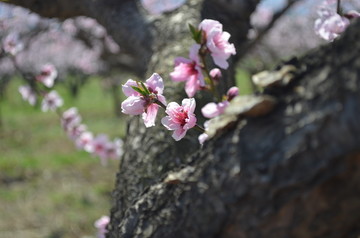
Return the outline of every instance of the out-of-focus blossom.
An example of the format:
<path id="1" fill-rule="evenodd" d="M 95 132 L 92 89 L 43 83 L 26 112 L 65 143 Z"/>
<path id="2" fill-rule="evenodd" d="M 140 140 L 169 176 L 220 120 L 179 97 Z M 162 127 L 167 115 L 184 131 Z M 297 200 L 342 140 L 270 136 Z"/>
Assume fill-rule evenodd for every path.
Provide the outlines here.
<path id="1" fill-rule="evenodd" d="M 18 34 L 13 33 L 6 36 L 3 41 L 3 48 L 4 52 L 14 56 L 18 53 L 23 49 L 23 44 L 20 42 Z"/>
<path id="2" fill-rule="evenodd" d="M 332 0 L 327 0 L 322 3 L 319 7 L 318 12 L 319 18 L 315 22 L 314 29 L 316 34 L 322 38 L 328 41 L 333 41 L 337 37 L 343 32 L 344 32 L 347 27 L 350 23 L 350 19 L 356 18 L 360 17 L 360 13 L 354 10 L 350 11 L 342 16 L 337 13 L 335 5 L 336 1 Z"/>
<path id="3" fill-rule="evenodd" d="M 182 99 L 182 104 L 181 106 L 175 102 L 169 103 L 165 111 L 168 116 L 164 117 L 161 121 L 164 126 L 169 130 L 174 130 L 172 137 L 177 141 L 181 140 L 185 136 L 187 131 L 196 125 L 197 120 L 194 112 L 196 105 L 195 99 L 192 98 Z"/>
<path id="4" fill-rule="evenodd" d="M 69 138 L 75 141 L 76 141 L 77 138 L 83 133 L 87 131 L 87 126 L 83 124 L 79 124 L 71 126 L 66 129 L 66 132 Z"/>
<path id="5" fill-rule="evenodd" d="M 110 220 L 111 219 L 107 216 L 102 216 L 100 219 L 96 220 L 94 224 L 95 228 L 97 228 L 98 232 L 97 233 L 97 238 L 105 238 L 107 231 L 107 225 L 109 224 Z"/>
<path id="6" fill-rule="evenodd" d="M 208 118 L 212 118 L 220 115 L 224 113 L 226 107 L 228 106 L 229 102 L 227 101 L 221 101 L 223 102 L 216 103 L 212 102 L 205 105 L 201 110 L 202 113 L 204 117 Z"/>
<path id="7" fill-rule="evenodd" d="M 348 19 L 339 15 L 335 13 L 335 14 L 325 18 L 319 18 L 315 21 L 315 25 L 314 27 L 315 33 L 324 39 L 328 41 L 332 41 L 342 33 L 350 23 Z"/>
<path id="8" fill-rule="evenodd" d="M 93 146 L 93 142 L 92 144 L 93 138 L 94 138 L 92 133 L 88 131 L 85 131 L 79 135 L 76 139 L 75 142 L 78 149 L 82 149 L 89 153 L 91 153 L 94 151 Z"/>
<path id="9" fill-rule="evenodd" d="M 41 106 L 42 111 L 45 112 L 50 110 L 51 111 L 55 111 L 57 108 L 62 106 L 63 104 L 63 100 L 56 91 L 53 90 L 45 95 L 43 100 Z"/>
<path id="10" fill-rule="evenodd" d="M 217 68 L 213 68 L 215 69 L 212 69 L 209 73 L 213 80 L 214 79 L 215 81 L 219 81 L 222 76 L 221 70 Z"/>
<path id="11" fill-rule="evenodd" d="M 204 143 L 208 138 L 209 136 L 205 133 L 203 133 L 199 135 L 198 140 L 201 145 L 205 144 Z"/>
<path id="12" fill-rule="evenodd" d="M 360 18 L 360 12 L 358 12 L 354 10 L 351 10 L 345 14 L 345 17 L 349 19 L 358 18 Z"/>
<path id="13" fill-rule="evenodd" d="M 228 64 L 227 60 L 231 55 L 235 55 L 236 51 L 234 45 L 229 43 L 230 33 L 223 31 L 222 24 L 216 20 L 205 19 L 200 23 L 199 28 L 205 32 L 206 38 L 206 45 L 211 54 L 215 64 L 223 69 L 227 69 L 229 65 Z"/>
<path id="14" fill-rule="evenodd" d="M 205 105 L 201 110 L 202 113 L 204 117 L 209 118 L 213 118 L 222 114 L 223 114 L 226 108 L 229 104 L 229 103 L 233 98 L 237 96 L 239 92 L 237 87 L 231 87 L 228 91 L 226 97 L 224 101 L 217 103 L 212 102 Z"/>
<path id="15" fill-rule="evenodd" d="M 146 127 L 150 127 L 155 125 L 155 121 L 159 106 L 156 102 L 157 100 L 166 106 L 166 100 L 163 95 L 164 86 L 162 78 L 155 72 L 144 84 L 147 89 L 151 94 L 146 95 L 142 95 L 131 87 L 140 87 L 136 81 L 129 79 L 122 87 L 123 92 L 128 98 L 121 103 L 122 112 L 126 114 L 133 115 L 138 115 L 142 114 L 143 121 Z"/>
<path id="16" fill-rule="evenodd" d="M 186 1 L 187 0 L 141 0 L 141 3 L 144 8 L 151 14 L 154 15 L 158 15 L 164 12 L 166 12 L 174 10 L 183 5 Z"/>
<path id="17" fill-rule="evenodd" d="M 54 82 L 58 74 L 58 73 L 54 65 L 52 64 L 45 64 L 41 69 L 41 70 L 40 74 L 36 76 L 36 79 L 44 84 L 46 87 L 51 88 L 54 84 Z"/>
<path id="18" fill-rule="evenodd" d="M 67 33 L 70 35 L 74 35 L 76 34 L 78 30 L 74 23 L 74 19 L 66 19 L 62 24 L 62 29 Z"/>
<path id="19" fill-rule="evenodd" d="M 106 33 L 106 31 L 104 27 L 98 23 L 95 19 L 87 17 L 82 16 L 77 18 L 77 23 L 79 28 L 85 29 L 98 38 L 104 37 Z"/>
<path id="20" fill-rule="evenodd" d="M 204 125 L 205 132 L 199 135 L 198 140 L 201 145 L 205 144 L 204 143 L 208 138 L 209 137 L 207 133 L 206 132 L 208 128 L 209 123 L 208 122 L 210 121 L 206 121 L 205 120 Z"/>
<path id="21" fill-rule="evenodd" d="M 63 112 L 61 119 L 61 123 L 63 128 L 66 129 L 73 126 L 80 124 L 81 120 L 81 117 L 78 112 L 78 109 L 74 107 L 71 108 Z"/>
<path id="22" fill-rule="evenodd" d="M 175 66 L 174 71 L 170 73 L 170 76 L 173 81 L 186 81 L 185 88 L 186 94 L 187 92 L 188 97 L 193 97 L 196 93 L 201 87 L 205 86 L 204 78 L 203 76 L 198 53 L 200 48 L 200 44 L 195 44 L 191 47 L 189 55 L 190 59 L 188 59 L 181 57 L 177 57 L 175 60 Z"/>
<path id="23" fill-rule="evenodd" d="M 75 144 L 78 149 L 83 150 L 96 156 L 100 157 L 102 165 L 106 165 L 108 159 L 118 159 L 123 153 L 123 148 L 122 150 L 123 142 L 121 139 L 115 139 L 113 142 L 108 139 L 107 135 L 103 134 L 98 135 L 94 138 L 93 133 L 87 130 L 87 126 L 81 123 L 81 117 L 78 112 L 77 108 L 74 107 L 67 110 L 62 114 L 61 119 L 61 123 L 64 130 L 69 138 L 74 141 Z"/>
<path id="24" fill-rule="evenodd" d="M 235 97 L 239 95 L 239 91 L 238 87 L 234 86 L 230 88 L 227 92 L 227 101 L 230 101 Z"/>
<path id="25" fill-rule="evenodd" d="M 102 164 L 106 166 L 107 162 L 108 156 L 107 158 L 109 140 L 107 135 L 103 134 L 99 134 L 94 138 L 93 139 L 91 143 L 92 149 L 93 150 L 92 153 L 100 158 Z"/>
<path id="26" fill-rule="evenodd" d="M 35 105 L 36 101 L 36 94 L 31 87 L 27 85 L 22 85 L 24 86 L 20 86 L 18 90 L 21 95 L 23 99 L 24 100 L 28 102 L 33 106 Z"/>
<path id="27" fill-rule="evenodd" d="M 113 39 L 113 38 L 107 35 L 106 34 L 104 41 L 106 47 L 109 51 L 110 52 L 114 54 L 116 54 L 120 52 L 120 47 Z"/>
<path id="28" fill-rule="evenodd" d="M 258 5 L 255 11 L 251 16 L 251 25 L 257 28 L 262 28 L 268 25 L 272 19 L 274 14 L 273 10 L 267 7 L 266 7 L 259 5 Z"/>
<path id="29" fill-rule="evenodd" d="M 120 157 L 123 153 L 123 148 L 122 150 L 123 145 L 123 141 L 121 139 L 117 138 L 112 142 L 108 143 L 107 150 L 107 157 L 110 159 L 119 159 Z"/>

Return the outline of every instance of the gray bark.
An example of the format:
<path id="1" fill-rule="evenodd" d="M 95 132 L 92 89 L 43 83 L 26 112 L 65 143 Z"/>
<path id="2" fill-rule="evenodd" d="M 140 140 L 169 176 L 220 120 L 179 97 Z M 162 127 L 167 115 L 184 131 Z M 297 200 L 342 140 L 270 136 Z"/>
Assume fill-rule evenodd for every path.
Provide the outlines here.
<path id="1" fill-rule="evenodd" d="M 187 140 L 190 144 L 182 148 L 177 144 L 169 143 L 165 132 L 154 134 L 154 138 L 137 136 L 128 138 L 126 150 L 118 176 L 117 185 L 114 195 L 115 200 L 109 237 L 291 237 L 357 237 L 360 233 L 360 166 L 359 162 L 360 128 L 359 120 L 360 110 L 360 74 L 359 40 L 360 34 L 360 20 L 349 28 L 341 39 L 307 54 L 304 57 L 287 62 L 297 68 L 295 81 L 286 87 L 264 92 L 277 98 L 278 103 L 273 112 L 264 117 L 240 119 L 206 144 L 202 149 L 193 152 L 191 145 L 194 141 Z M 141 125 L 130 123 L 129 134 L 136 133 Z M 169 173 L 178 178 L 169 181 Z M 179 147 L 189 153 L 177 151 Z M 151 129 L 148 133 L 154 133 Z"/>
<path id="2" fill-rule="evenodd" d="M 360 233 L 360 170 L 359 157 L 360 127 L 358 121 L 360 113 L 359 75 L 360 69 L 360 30 L 360 21 L 356 21 L 339 40 L 286 63 L 296 66 L 295 80 L 288 86 L 263 92 L 277 98 L 278 104 L 270 114 L 256 118 L 240 118 L 220 132 L 200 149 L 197 142 L 197 134 L 192 132 L 180 142 L 173 142 L 169 133 L 159 126 L 145 130 L 140 118 L 132 118 L 128 125 L 128 134 L 125 144 L 125 154 L 122 159 L 113 195 L 114 199 L 108 237 L 325 237 L 357 237 Z M 249 24 L 249 16 L 258 1 L 192 0 L 176 11 L 157 18 L 148 18 L 134 1 L 105 1 L 93 0 L 67 14 L 61 13 L 58 17 L 66 17 L 80 14 L 94 17 L 106 27 L 125 51 L 139 63 L 140 70 L 148 77 L 154 71 L 166 77 L 173 68 L 173 59 L 177 56 L 186 56 L 190 44 L 187 23 L 198 24 L 202 18 L 218 18 L 231 34 L 238 47 L 243 43 Z M 179 102 L 184 95 L 180 89 L 167 80 L 166 91 L 169 100 Z M 10 0 L 21 5 L 25 5 L 31 0 Z M 48 4 L 46 0 L 37 0 L 37 4 Z M 230 85 L 232 81 L 231 72 L 226 81 Z M 36 11 L 45 14 L 44 8 L 38 7 Z M 53 1 L 52 4 L 58 4 L 62 1 Z M 233 64 L 229 70 L 233 73 Z M 201 104 L 201 95 L 197 101 Z"/>

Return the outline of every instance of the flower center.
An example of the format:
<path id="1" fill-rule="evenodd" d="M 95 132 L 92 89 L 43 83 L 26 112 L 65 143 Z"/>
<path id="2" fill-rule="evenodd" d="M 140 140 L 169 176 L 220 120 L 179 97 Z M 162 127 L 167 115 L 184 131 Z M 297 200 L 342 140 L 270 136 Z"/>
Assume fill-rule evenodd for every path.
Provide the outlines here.
<path id="1" fill-rule="evenodd" d="M 179 110 L 178 110 L 176 114 L 174 119 L 176 122 L 177 123 L 181 125 L 182 126 L 184 126 L 186 124 L 188 117 L 188 112 L 186 111 L 182 108 Z"/>

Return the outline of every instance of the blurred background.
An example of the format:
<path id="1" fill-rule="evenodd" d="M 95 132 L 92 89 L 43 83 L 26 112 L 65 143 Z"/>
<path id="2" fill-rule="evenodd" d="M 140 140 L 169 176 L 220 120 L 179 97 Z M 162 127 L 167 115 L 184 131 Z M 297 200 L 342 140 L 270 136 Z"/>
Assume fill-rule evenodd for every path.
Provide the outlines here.
<path id="1" fill-rule="evenodd" d="M 64 100 L 64 108 L 77 107 L 85 123 L 94 134 L 105 133 L 111 138 L 125 137 L 126 117 L 120 113 L 120 104 L 123 97 L 120 89 L 121 83 L 134 76 L 130 72 L 133 66 L 121 52 L 121 46 L 117 45 L 105 29 L 94 20 L 86 17 L 79 17 L 63 21 L 42 18 L 28 10 L 0 2 L 0 42 L 4 43 L 10 38 L 20 42 L 21 50 L 13 57 L 2 51 L 0 55 L 0 217 L 0 237 L 45 237 L 49 238 L 72 237 L 96 237 L 96 229 L 93 225 L 95 220 L 108 213 L 111 202 L 111 194 L 119 164 L 118 160 L 110 160 L 106 166 L 101 166 L 99 159 L 84 151 L 78 150 L 61 127 L 59 116 L 52 112 L 42 112 L 39 104 L 32 106 L 21 98 L 18 88 L 26 82 L 29 75 L 37 75 L 44 64 L 52 63 L 58 71 L 55 88 Z M 272 68 L 282 60 L 286 60 L 324 43 L 314 32 L 314 22 L 317 17 L 317 6 L 320 1 L 302 0 L 297 1 L 283 0 L 265 0 L 259 5 L 251 20 L 253 26 L 248 35 L 250 41 L 248 49 L 242 53 L 240 62 L 237 68 L 236 80 L 242 94 L 250 93 L 255 89 L 250 80 L 251 75 L 263 70 Z M 360 2 L 347 0 L 344 6 L 350 9 L 360 9 Z M 285 48 L 283 42 L 288 43 Z"/>

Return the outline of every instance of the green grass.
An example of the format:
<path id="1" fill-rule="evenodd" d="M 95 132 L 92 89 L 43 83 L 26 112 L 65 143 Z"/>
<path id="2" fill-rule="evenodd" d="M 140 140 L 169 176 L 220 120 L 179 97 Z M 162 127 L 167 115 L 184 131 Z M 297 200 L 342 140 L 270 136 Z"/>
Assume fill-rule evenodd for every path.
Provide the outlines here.
<path id="1" fill-rule="evenodd" d="M 52 112 L 43 113 L 39 108 L 35 108 L 22 100 L 17 88 L 21 84 L 20 80 L 14 79 L 8 87 L 6 100 L 0 102 L 2 125 L 0 132 L 0 204 L 0 233 L 2 238 L 11 237 L 23 237 L 28 238 L 37 237 L 95 237 L 96 231 L 92 223 L 101 216 L 109 213 L 110 203 L 110 193 L 114 184 L 115 174 L 118 168 L 118 161 L 111 161 L 107 167 L 102 167 L 98 159 L 83 151 L 78 151 L 72 141 L 68 139 L 61 127 L 58 115 Z M 84 122 L 93 133 L 107 133 L 111 138 L 124 136 L 124 118 L 115 118 L 111 93 L 103 89 L 101 82 L 96 78 L 91 78 L 87 84 L 82 88 L 77 99 L 71 98 L 66 88 L 60 85 L 55 88 L 65 100 L 64 110 L 73 106 L 78 108 Z"/>

